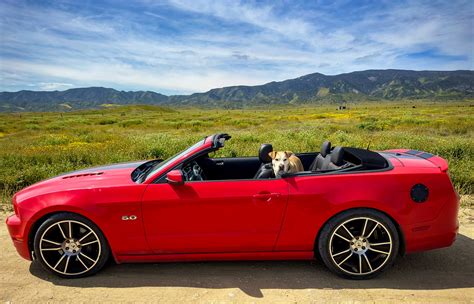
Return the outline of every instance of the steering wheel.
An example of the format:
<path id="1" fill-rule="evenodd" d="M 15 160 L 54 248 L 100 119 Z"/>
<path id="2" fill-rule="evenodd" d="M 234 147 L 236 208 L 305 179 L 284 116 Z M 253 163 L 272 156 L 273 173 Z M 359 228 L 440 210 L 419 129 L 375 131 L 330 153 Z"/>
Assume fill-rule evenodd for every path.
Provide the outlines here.
<path id="1" fill-rule="evenodd" d="M 205 176 L 202 169 L 196 161 L 192 161 L 187 165 L 183 168 L 183 172 L 186 177 L 187 182 L 188 181 L 201 181 L 205 180 Z"/>
<path id="2" fill-rule="evenodd" d="M 195 162 L 192 166 L 193 174 L 195 178 L 196 176 L 197 180 L 203 180 L 202 174 L 203 172 L 201 167 L 196 163 Z"/>

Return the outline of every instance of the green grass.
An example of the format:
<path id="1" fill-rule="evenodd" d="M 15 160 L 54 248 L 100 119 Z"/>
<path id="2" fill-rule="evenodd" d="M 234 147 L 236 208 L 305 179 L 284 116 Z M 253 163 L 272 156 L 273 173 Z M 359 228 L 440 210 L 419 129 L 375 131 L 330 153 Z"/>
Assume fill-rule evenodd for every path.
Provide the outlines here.
<path id="1" fill-rule="evenodd" d="M 328 139 L 335 145 L 366 147 L 370 144 L 371 149 L 409 148 L 427 151 L 441 156 L 449 160 L 451 177 L 457 191 L 462 194 L 472 194 L 474 180 L 473 103 L 434 103 L 420 102 L 413 108 L 413 102 L 349 105 L 349 109 L 340 111 L 334 106 L 290 106 L 271 109 L 256 108 L 239 110 L 205 109 L 173 109 L 150 106 L 118 106 L 105 109 L 60 113 L 21 113 L 0 114 L 0 178 L 1 208 L 10 210 L 12 193 L 31 184 L 67 171 L 102 164 L 141 159 L 165 158 L 188 146 L 206 135 L 218 132 L 229 132 L 233 137 L 226 147 L 217 153 L 218 156 L 243 156 L 256 155 L 260 144 L 266 142 L 272 143 L 276 149 L 299 152 L 318 151 L 322 141 Z"/>

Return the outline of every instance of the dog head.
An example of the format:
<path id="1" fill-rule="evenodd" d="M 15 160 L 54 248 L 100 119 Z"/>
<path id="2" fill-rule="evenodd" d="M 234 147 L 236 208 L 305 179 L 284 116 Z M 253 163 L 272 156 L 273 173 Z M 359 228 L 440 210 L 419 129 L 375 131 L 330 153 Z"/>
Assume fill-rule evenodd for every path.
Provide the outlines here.
<path id="1" fill-rule="evenodd" d="M 290 162 L 289 157 L 294 154 L 293 153 L 289 151 L 273 151 L 269 153 L 269 155 L 272 159 L 272 165 L 274 173 L 276 177 L 280 177 L 284 174 L 289 172 L 290 166 Z"/>

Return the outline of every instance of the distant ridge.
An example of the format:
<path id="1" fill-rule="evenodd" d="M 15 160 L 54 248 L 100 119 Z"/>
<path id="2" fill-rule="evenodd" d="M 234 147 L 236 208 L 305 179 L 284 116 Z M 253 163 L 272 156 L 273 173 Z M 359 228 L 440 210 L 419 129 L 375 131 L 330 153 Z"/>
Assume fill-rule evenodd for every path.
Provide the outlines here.
<path id="1" fill-rule="evenodd" d="M 64 91 L 30 91 L 24 90 L 17 92 L 0 92 L 0 111 L 5 111 L 17 109 L 23 109 L 29 111 L 60 110 L 97 108 L 104 104 L 118 104 L 122 105 L 129 104 L 159 104 L 167 101 L 168 97 L 159 93 L 148 91 L 141 91 L 133 92 L 119 91 L 110 88 L 96 87 L 91 87 L 87 88 L 77 88 Z"/>
<path id="2" fill-rule="evenodd" d="M 239 107 L 269 104 L 324 103 L 329 102 L 340 103 L 346 101 L 355 102 L 367 100 L 427 99 L 444 100 L 474 98 L 474 71 L 465 70 L 453 71 L 422 71 L 400 70 L 367 70 L 330 76 L 319 73 L 315 73 L 284 81 L 255 86 L 235 86 L 213 89 L 204 93 L 196 93 L 189 95 L 180 95 L 168 96 L 150 91 L 119 91 L 111 88 L 95 87 L 70 89 L 65 91 L 36 91 L 0 92 L 0 111 L 34 111 L 67 110 L 97 108 L 105 104 L 128 105 L 126 104 L 185 105 L 215 107 Z"/>

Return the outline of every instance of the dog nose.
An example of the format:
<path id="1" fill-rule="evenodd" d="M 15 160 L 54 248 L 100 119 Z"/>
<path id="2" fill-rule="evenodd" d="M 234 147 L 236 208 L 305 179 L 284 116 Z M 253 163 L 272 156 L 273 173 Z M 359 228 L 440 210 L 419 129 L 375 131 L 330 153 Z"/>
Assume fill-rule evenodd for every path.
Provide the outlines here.
<path id="1" fill-rule="evenodd" d="M 284 165 L 279 165 L 279 169 L 282 170 L 284 169 Z"/>

